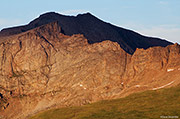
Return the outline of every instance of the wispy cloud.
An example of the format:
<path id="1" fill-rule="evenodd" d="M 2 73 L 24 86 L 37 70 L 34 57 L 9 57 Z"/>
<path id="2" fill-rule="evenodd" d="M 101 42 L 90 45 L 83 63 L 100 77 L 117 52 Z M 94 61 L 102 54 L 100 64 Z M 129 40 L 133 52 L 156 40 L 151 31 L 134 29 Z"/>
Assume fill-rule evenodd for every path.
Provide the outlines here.
<path id="1" fill-rule="evenodd" d="M 78 9 L 74 9 L 72 10 L 68 10 L 60 11 L 59 13 L 67 15 L 75 15 L 88 12 L 87 10 Z"/>
<path id="2" fill-rule="evenodd" d="M 162 5 L 167 5 L 169 3 L 166 1 L 160 1 L 159 4 Z"/>
<path id="3" fill-rule="evenodd" d="M 20 25 L 22 22 L 22 20 L 15 19 L 9 20 L 11 19 L 0 19 L 0 30 L 4 28 L 11 27 L 16 25 Z"/>
<path id="4" fill-rule="evenodd" d="M 176 42 L 180 44 L 180 28 L 175 27 L 161 26 L 153 26 L 155 27 L 140 29 L 142 30 L 138 30 L 138 32 L 144 35 L 157 37 L 168 40 L 172 42 L 176 43 Z"/>
<path id="5" fill-rule="evenodd" d="M 133 30 L 143 35 L 148 36 L 157 37 L 163 39 L 165 39 L 172 42 L 176 43 L 176 42 L 180 44 L 180 27 L 177 26 L 179 25 L 164 25 L 150 26 L 149 24 L 149 26 L 141 24 L 135 23 L 128 23 L 130 24 L 121 25 L 122 27 Z"/>

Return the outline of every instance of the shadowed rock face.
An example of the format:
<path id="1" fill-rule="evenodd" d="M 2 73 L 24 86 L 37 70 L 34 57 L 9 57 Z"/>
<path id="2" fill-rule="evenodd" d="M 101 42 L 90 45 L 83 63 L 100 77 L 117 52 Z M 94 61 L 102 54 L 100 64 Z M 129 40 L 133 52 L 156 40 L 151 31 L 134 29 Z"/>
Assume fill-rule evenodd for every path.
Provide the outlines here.
<path id="1" fill-rule="evenodd" d="M 123 49 L 129 54 L 133 54 L 137 47 L 138 48 L 142 48 L 146 49 L 153 46 L 162 46 L 164 47 L 171 44 L 170 42 L 156 38 L 146 37 L 139 34 L 130 30 L 124 29 L 110 24 L 102 21 L 91 14 L 90 13 L 82 14 L 75 16 L 66 16 L 62 15 L 52 12 L 48 13 L 46 13 L 42 15 L 38 18 L 34 20 L 27 25 L 18 27 L 4 29 L 0 32 L 0 36 L 4 36 L 16 34 L 21 33 L 48 23 L 58 21 L 60 27 L 61 25 L 62 29 L 62 30 L 65 35 L 82 34 L 87 38 L 89 43 L 95 43 L 103 41 L 108 40 L 115 42 L 117 42 L 121 47 Z"/>
<path id="2" fill-rule="evenodd" d="M 0 38 L 0 114 L 2 119 L 11 119 L 24 118 L 27 116 L 46 109 L 57 107 L 71 106 L 78 105 L 82 105 L 106 99 L 112 99 L 126 96 L 132 93 L 147 90 L 152 90 L 164 87 L 177 86 L 180 82 L 179 78 L 180 76 L 180 47 L 178 44 L 170 45 L 166 47 L 154 47 L 146 49 L 137 48 L 133 55 L 130 54 L 123 50 L 118 43 L 108 40 L 101 42 L 90 44 L 88 40 L 82 34 L 71 35 L 73 36 L 65 35 L 66 31 L 60 26 L 59 22 L 52 22 L 18 34 Z M 30 23 L 31 24 L 36 22 L 39 18 Z M 77 19 L 76 17 L 72 17 L 72 19 Z"/>

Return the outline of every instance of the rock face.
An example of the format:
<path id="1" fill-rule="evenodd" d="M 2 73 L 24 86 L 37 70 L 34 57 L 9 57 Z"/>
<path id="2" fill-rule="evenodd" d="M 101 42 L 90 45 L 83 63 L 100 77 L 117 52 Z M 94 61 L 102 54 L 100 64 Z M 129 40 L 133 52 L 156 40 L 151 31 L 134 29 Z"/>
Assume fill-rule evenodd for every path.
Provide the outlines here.
<path id="1" fill-rule="evenodd" d="M 82 34 L 87 38 L 89 43 L 94 43 L 101 42 L 107 40 L 114 41 L 112 42 L 117 42 L 121 47 L 123 49 L 130 54 L 133 54 L 137 47 L 138 48 L 142 48 L 146 49 L 153 46 L 162 46 L 164 47 L 171 44 L 170 42 L 156 38 L 148 37 L 146 37 L 134 32 L 123 28 L 117 27 L 108 23 L 102 21 L 91 14 L 90 13 L 82 14 L 75 16 L 65 16 L 57 13 L 51 12 L 42 15 L 38 18 L 34 20 L 27 25 L 18 27 L 4 29 L 0 32 L 0 36 L 5 36 L 12 35 L 24 32 L 49 23 L 53 22 L 58 21 L 58 25 L 62 27 L 62 31 L 65 35 Z"/>
<path id="2" fill-rule="evenodd" d="M 107 40 L 102 42 L 89 44 L 87 39 L 82 34 L 65 35 L 62 27 L 60 27 L 58 22 L 51 22 L 51 23 L 43 25 L 19 34 L 0 38 L 0 110 L 0 118 L 7 119 L 11 119 L 24 118 L 37 112 L 50 108 L 78 105 L 82 105 L 106 99 L 112 99 L 122 97 L 132 93 L 147 90 L 155 90 L 161 88 L 178 85 L 180 82 L 179 78 L 180 76 L 180 47 L 178 44 L 170 45 L 166 47 L 153 47 L 145 50 L 137 48 L 133 55 L 130 54 L 123 50 L 118 43 Z"/>

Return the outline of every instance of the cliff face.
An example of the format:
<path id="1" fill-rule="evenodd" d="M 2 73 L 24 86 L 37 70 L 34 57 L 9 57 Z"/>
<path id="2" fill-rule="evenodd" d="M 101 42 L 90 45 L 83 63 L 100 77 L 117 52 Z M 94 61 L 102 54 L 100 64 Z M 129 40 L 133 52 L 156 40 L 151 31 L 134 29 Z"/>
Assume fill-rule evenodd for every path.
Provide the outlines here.
<path id="1" fill-rule="evenodd" d="M 125 96 L 135 92 L 147 90 L 155 90 L 161 88 L 178 85 L 180 82 L 179 78 L 180 76 L 180 47 L 178 44 L 170 45 L 166 47 L 153 47 L 145 50 L 143 49 L 136 49 L 135 53 L 131 55 L 123 50 L 118 43 L 107 40 L 99 43 L 89 44 L 87 39 L 82 34 L 71 35 L 73 36 L 64 35 L 64 32 L 57 22 L 53 22 L 25 32 L 7 37 L 0 37 L 0 102 L 1 110 L 0 112 L 1 118 L 6 118 L 10 119 L 17 118 L 23 118 L 36 112 L 50 108 L 65 106 L 81 105 L 86 104 L 100 100 L 117 98 Z"/>

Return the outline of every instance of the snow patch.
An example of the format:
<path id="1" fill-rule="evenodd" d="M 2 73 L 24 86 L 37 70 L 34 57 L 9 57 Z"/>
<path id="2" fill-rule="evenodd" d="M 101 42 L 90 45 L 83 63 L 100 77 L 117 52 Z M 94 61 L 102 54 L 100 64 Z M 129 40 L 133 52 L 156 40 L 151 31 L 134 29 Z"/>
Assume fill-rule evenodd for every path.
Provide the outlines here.
<path id="1" fill-rule="evenodd" d="M 87 89 L 85 88 L 84 88 L 85 90 Z"/>
<path id="2" fill-rule="evenodd" d="M 173 71 L 175 69 L 167 69 L 167 72 Z"/>
<path id="3" fill-rule="evenodd" d="M 140 87 L 140 85 L 135 85 L 135 87 Z"/>
<path id="4" fill-rule="evenodd" d="M 80 88 L 81 87 L 84 85 L 80 84 Z"/>
<path id="5" fill-rule="evenodd" d="M 160 87 L 154 88 L 151 90 L 155 90 L 163 88 L 172 84 L 174 81 L 173 81 L 169 83 Z"/>

